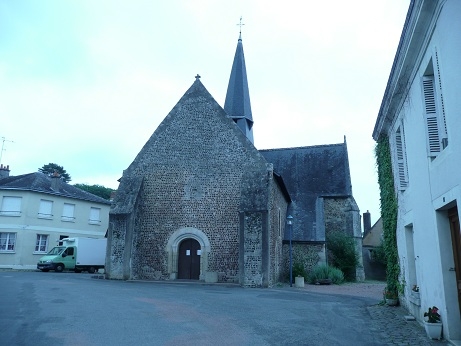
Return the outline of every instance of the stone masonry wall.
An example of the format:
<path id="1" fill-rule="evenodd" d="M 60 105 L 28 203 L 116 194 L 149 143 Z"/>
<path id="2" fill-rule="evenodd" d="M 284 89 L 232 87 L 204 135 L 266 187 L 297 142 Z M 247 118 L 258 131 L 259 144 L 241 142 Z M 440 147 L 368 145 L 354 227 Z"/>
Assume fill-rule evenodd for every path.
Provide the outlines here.
<path id="1" fill-rule="evenodd" d="M 269 229 L 270 235 L 269 246 L 270 256 L 269 254 L 270 268 L 269 287 L 283 280 L 283 253 L 282 240 L 286 224 L 287 202 L 279 186 L 272 180 L 271 189 L 271 197 L 269 200 L 270 205 L 269 210 Z"/>
<path id="2" fill-rule="evenodd" d="M 356 250 L 359 257 L 359 263 L 356 270 L 356 279 L 359 281 L 363 281 L 365 277 L 363 266 L 362 249 L 361 217 L 356 201 L 351 197 L 346 198 L 325 198 L 324 201 L 325 229 L 326 236 L 331 232 L 343 232 L 352 237 L 354 237 Z"/>

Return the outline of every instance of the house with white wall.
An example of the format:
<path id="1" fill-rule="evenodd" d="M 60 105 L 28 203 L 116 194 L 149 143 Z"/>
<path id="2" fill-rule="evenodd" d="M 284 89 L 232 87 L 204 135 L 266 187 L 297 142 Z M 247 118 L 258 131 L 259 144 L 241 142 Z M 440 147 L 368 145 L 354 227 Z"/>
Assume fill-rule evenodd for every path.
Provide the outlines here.
<path id="1" fill-rule="evenodd" d="M 429 307 L 436 306 L 440 309 L 444 338 L 451 340 L 461 340 L 461 246 L 458 207 L 461 201 L 461 139 L 459 132 L 461 128 L 461 38 L 461 2 L 457 0 L 412 0 L 410 6 L 388 82 L 373 132 L 373 138 L 377 141 L 384 136 L 388 138 L 391 150 L 396 195 L 398 204 L 397 237 L 401 282 L 404 286 L 404 294 L 399 299 L 419 321 L 423 321 L 423 314 Z M 411 292 L 413 285 L 419 286 L 419 300 Z"/>
<path id="2" fill-rule="evenodd" d="M 66 183 L 58 176 L 51 177 L 39 172 L 15 176 L 9 176 L 9 167 L 0 165 L 0 268 L 13 269 L 35 269 L 39 258 L 45 254 L 55 246 L 59 245 L 59 241 L 68 237 L 81 237 L 104 238 L 108 227 L 109 210 L 111 202 Z"/>

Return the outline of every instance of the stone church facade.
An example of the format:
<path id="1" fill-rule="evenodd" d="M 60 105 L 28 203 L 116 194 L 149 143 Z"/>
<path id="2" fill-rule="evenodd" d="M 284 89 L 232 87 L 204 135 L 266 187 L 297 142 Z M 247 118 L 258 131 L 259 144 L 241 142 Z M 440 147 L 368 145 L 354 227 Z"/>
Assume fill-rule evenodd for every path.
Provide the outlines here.
<path id="1" fill-rule="evenodd" d="M 240 37 L 235 55 L 224 110 L 211 96 L 197 76 L 193 84 L 158 127 L 128 168 L 124 171 L 110 212 L 106 266 L 106 277 L 112 279 L 163 280 L 202 280 L 208 282 L 232 282 L 247 287 L 268 287 L 284 279 L 287 272 L 287 247 L 289 235 L 285 226 L 288 212 L 295 217 L 292 238 L 302 249 L 313 252 L 317 262 L 325 260 L 325 224 L 339 222 L 341 229 L 356 235 L 361 233 L 359 211 L 352 196 L 346 144 L 324 146 L 258 151 L 253 144 L 253 124 L 242 42 Z M 289 170 L 295 166 L 303 172 L 311 166 L 311 171 L 297 175 Z M 340 200 L 337 207 L 331 207 L 332 200 Z M 328 213 L 329 208 L 341 211 Z"/>

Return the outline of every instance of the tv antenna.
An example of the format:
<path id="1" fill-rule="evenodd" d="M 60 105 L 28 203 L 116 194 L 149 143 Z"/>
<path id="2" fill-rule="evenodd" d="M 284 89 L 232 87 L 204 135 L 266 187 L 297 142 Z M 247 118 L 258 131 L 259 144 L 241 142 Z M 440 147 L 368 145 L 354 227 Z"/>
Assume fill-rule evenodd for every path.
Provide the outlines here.
<path id="1" fill-rule="evenodd" d="M 2 145 L 0 153 L 0 163 L 1 163 L 3 152 L 6 151 L 5 146 L 5 142 L 9 142 L 14 143 L 14 141 L 6 139 L 5 137 L 1 137 L 2 139 Z"/>

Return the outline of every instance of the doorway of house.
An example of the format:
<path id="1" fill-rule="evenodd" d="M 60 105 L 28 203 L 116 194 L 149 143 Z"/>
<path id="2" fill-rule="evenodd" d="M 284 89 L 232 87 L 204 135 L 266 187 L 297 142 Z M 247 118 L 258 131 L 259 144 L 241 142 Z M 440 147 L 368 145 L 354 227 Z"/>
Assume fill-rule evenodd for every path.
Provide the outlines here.
<path id="1" fill-rule="evenodd" d="M 182 241 L 179 246 L 178 267 L 178 279 L 182 279 L 199 280 L 200 272 L 200 262 L 201 248 L 199 243 L 196 239 L 189 238 Z"/>
<path id="2" fill-rule="evenodd" d="M 450 270 L 455 270 L 456 274 L 456 278 L 458 297 L 458 301 L 460 312 L 461 314 L 461 234 L 459 218 L 457 207 L 455 207 L 448 210 L 448 214 L 450 222 L 454 259 L 454 268 L 450 268 Z"/>

